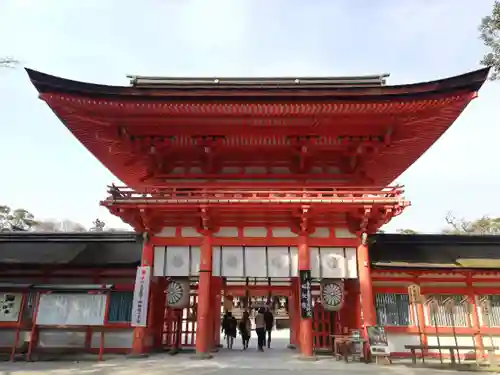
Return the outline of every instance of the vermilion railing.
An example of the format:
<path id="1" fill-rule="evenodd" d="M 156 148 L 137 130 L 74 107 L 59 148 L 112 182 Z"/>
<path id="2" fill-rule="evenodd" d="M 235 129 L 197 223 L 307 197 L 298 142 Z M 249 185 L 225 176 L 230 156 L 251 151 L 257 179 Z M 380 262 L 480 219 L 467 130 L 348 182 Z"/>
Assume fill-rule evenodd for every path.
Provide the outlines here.
<path id="1" fill-rule="evenodd" d="M 192 203 L 200 204 L 215 203 L 333 203 L 358 204 L 387 204 L 405 206 L 410 205 L 403 197 L 404 190 L 401 186 L 387 187 L 341 187 L 337 188 L 309 187 L 300 189 L 280 188 L 262 188 L 254 189 L 250 187 L 244 188 L 240 186 L 235 188 L 190 188 L 168 187 L 144 187 L 140 193 L 126 187 L 120 187 L 112 186 L 108 188 L 109 197 L 103 202 L 108 204 L 117 203 L 159 204 Z"/>

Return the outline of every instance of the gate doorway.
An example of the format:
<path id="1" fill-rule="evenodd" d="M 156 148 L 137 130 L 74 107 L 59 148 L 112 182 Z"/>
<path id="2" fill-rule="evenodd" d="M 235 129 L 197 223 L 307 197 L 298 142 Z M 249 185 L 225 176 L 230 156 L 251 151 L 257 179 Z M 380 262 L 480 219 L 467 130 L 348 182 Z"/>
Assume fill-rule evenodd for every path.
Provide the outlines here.
<path id="1" fill-rule="evenodd" d="M 292 296 L 292 283 L 290 279 L 259 279 L 255 278 L 235 279 L 225 279 L 223 290 L 223 295 L 226 300 L 232 300 L 232 312 L 236 319 L 240 319 L 245 310 L 250 313 L 252 319 L 260 307 L 269 306 L 275 318 L 275 330 L 290 329 L 290 320 L 289 301 Z"/>

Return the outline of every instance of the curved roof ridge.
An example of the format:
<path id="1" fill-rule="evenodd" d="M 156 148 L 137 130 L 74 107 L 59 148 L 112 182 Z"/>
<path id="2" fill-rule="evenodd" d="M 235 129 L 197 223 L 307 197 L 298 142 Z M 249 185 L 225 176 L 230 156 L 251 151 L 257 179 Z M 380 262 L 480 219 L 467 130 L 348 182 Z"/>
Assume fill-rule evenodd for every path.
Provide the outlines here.
<path id="1" fill-rule="evenodd" d="M 244 84 L 237 84 L 229 82 L 225 84 L 203 83 L 190 84 L 189 82 L 170 84 L 164 87 L 158 87 L 153 85 L 144 87 L 138 86 L 113 86 L 81 82 L 51 75 L 26 68 L 29 78 L 40 93 L 58 93 L 72 94 L 95 97 L 123 97 L 160 100 L 167 97 L 188 97 L 219 96 L 223 97 L 252 96 L 266 97 L 275 96 L 281 96 L 309 97 L 313 96 L 332 97 L 381 97 L 421 95 L 462 90 L 473 92 L 478 91 L 487 78 L 490 68 L 488 67 L 460 75 L 443 79 L 425 82 L 399 85 L 351 85 L 347 84 L 341 85 L 327 79 L 319 85 L 315 80 L 301 84 L 289 83 L 268 83 L 248 81 Z"/>

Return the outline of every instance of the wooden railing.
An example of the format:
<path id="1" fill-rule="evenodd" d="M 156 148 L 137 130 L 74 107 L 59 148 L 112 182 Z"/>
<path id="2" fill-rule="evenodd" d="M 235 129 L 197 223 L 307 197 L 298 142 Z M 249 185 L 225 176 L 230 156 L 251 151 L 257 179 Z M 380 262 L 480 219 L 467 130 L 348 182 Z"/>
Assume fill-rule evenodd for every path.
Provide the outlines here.
<path id="1" fill-rule="evenodd" d="M 300 189 L 280 188 L 261 188 L 255 189 L 251 187 L 219 188 L 195 188 L 161 187 L 152 186 L 143 188 L 139 193 L 127 187 L 110 186 L 108 190 L 109 196 L 103 203 L 108 205 L 115 203 L 161 204 L 190 203 L 198 204 L 217 203 L 328 203 L 361 204 L 388 204 L 402 206 L 408 206 L 409 202 L 404 200 L 403 195 L 404 191 L 402 186 L 386 187 L 341 187 L 337 188 L 309 187 Z"/>

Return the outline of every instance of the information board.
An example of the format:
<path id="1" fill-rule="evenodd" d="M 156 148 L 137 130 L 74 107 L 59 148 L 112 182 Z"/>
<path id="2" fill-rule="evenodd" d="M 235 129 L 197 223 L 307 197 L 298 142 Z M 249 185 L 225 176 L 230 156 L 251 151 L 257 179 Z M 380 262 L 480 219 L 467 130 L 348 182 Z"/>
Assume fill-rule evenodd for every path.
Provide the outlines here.
<path id="1" fill-rule="evenodd" d="M 20 310 L 22 298 L 22 293 L 0 293 L 0 322 L 17 322 L 19 317 Z"/>
<path id="2" fill-rule="evenodd" d="M 100 326 L 104 324 L 107 294 L 59 293 L 43 293 L 40 297 L 36 319 L 36 325 L 43 325 L 74 326 Z"/>
<path id="3" fill-rule="evenodd" d="M 389 354 L 387 335 L 383 326 L 378 325 L 376 326 L 369 326 L 366 328 L 369 342 L 370 346 L 370 351 L 372 355 L 379 356 L 388 356 Z"/>

